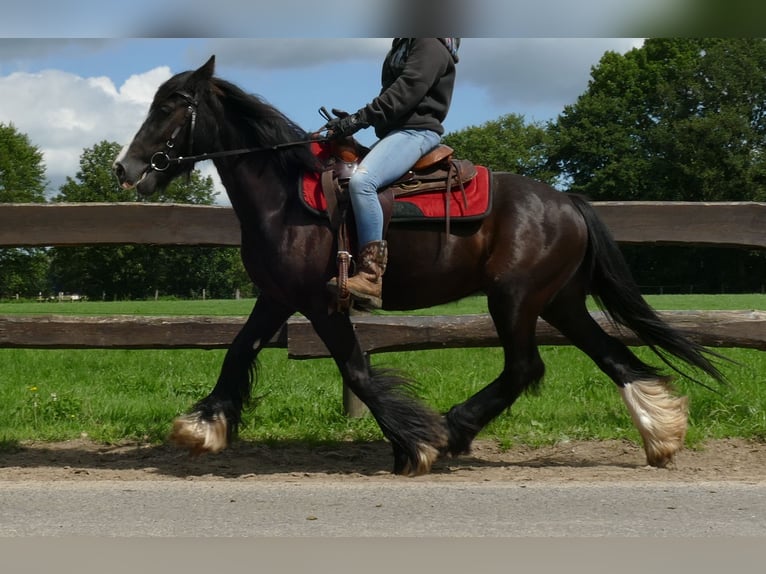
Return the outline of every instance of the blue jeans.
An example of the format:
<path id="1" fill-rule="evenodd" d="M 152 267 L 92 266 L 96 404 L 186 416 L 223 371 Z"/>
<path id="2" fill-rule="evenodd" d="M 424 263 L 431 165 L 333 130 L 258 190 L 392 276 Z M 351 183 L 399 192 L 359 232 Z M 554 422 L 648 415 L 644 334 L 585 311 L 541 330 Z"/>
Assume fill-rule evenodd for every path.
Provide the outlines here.
<path id="1" fill-rule="evenodd" d="M 377 194 L 379 189 L 394 182 L 404 174 L 424 155 L 436 147 L 440 143 L 441 135 L 429 130 L 401 130 L 392 132 L 374 144 L 370 151 L 363 159 L 349 181 L 349 192 L 356 223 L 359 246 L 363 247 L 369 242 L 382 240 L 383 232 L 383 215 Z"/>

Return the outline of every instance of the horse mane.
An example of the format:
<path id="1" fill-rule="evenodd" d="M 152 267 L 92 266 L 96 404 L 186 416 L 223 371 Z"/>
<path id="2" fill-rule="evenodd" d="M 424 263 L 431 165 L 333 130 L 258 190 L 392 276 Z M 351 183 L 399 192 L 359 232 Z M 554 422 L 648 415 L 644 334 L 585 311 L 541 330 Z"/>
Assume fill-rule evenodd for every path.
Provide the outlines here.
<path id="1" fill-rule="evenodd" d="M 212 77 L 210 86 L 208 103 L 213 109 L 214 115 L 226 121 L 219 121 L 218 131 L 229 128 L 225 136 L 230 145 L 237 147 L 268 147 L 289 142 L 309 140 L 309 134 L 284 114 L 259 96 L 248 93 L 232 83 L 217 77 Z M 308 144 L 281 148 L 277 151 L 266 152 L 285 175 L 294 177 L 297 172 L 320 170 L 318 163 Z M 217 131 L 208 125 L 207 129 Z M 219 132 L 219 137 L 225 135 Z"/>

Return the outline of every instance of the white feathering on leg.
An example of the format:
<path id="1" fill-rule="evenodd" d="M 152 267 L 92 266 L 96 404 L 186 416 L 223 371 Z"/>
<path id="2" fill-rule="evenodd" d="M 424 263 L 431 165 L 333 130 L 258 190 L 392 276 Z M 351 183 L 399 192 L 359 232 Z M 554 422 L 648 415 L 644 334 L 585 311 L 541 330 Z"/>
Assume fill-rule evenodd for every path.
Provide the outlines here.
<path id="1" fill-rule="evenodd" d="M 403 475 L 413 477 L 424 475 L 429 473 L 433 464 L 439 456 L 439 450 L 431 445 L 420 443 L 417 449 L 417 460 L 415 465 L 413 466 L 411 462 L 407 463 L 402 472 Z"/>
<path id="2" fill-rule="evenodd" d="M 170 440 L 179 447 L 188 448 L 192 454 L 197 455 L 204 453 L 216 453 L 226 448 L 227 444 L 227 422 L 225 416 L 218 414 L 210 421 L 203 419 L 198 412 L 175 418 Z"/>
<path id="3" fill-rule="evenodd" d="M 687 427 L 688 411 L 688 397 L 674 395 L 672 388 L 665 379 L 632 381 L 620 389 L 620 393 L 643 440 L 648 464 L 662 468 L 673 462 L 675 455 L 683 446 Z"/>

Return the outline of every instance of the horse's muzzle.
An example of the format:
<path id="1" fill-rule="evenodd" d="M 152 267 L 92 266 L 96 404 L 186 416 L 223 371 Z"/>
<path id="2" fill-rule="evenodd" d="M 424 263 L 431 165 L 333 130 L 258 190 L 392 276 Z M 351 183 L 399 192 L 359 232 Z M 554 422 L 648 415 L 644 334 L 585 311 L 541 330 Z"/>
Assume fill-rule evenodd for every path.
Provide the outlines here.
<path id="1" fill-rule="evenodd" d="M 124 160 L 116 159 L 112 166 L 112 170 L 122 189 L 128 190 L 138 186 L 144 180 L 151 170 L 148 165 L 141 168 L 137 166 L 132 169 L 130 162 Z"/>

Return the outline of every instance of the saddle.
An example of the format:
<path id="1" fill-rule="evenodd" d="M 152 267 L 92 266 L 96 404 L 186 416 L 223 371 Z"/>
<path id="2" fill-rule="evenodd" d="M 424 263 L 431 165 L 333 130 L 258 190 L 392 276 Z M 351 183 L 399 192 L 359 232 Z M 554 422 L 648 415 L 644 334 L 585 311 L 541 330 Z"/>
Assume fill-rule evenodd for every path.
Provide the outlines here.
<path id="1" fill-rule="evenodd" d="M 460 189 L 465 208 L 468 202 L 464 188 L 477 176 L 477 167 L 469 160 L 453 158 L 454 149 L 442 143 L 422 157 L 404 174 L 395 182 L 379 190 L 378 195 L 384 214 L 384 234 L 390 221 L 393 208 L 393 203 L 396 199 L 415 196 L 419 194 L 442 192 L 444 200 L 446 233 L 450 232 L 450 204 L 453 190 Z M 334 229 L 339 229 L 349 201 L 348 194 L 348 181 L 356 170 L 360 161 L 369 150 L 351 138 L 340 140 L 330 140 L 327 144 L 326 157 L 320 179 L 322 192 L 326 200 L 328 216 Z"/>
<path id="2" fill-rule="evenodd" d="M 348 183 L 359 163 L 369 150 L 351 138 L 339 140 L 328 140 L 317 155 L 323 167 L 320 177 L 320 186 L 326 205 L 326 212 L 332 229 L 338 234 L 338 310 L 347 310 L 350 306 L 350 294 L 343 287 L 347 282 L 351 257 L 351 241 L 349 236 L 350 200 L 348 192 Z M 382 208 L 384 220 L 383 233 L 385 237 L 392 215 L 396 199 L 428 193 L 443 193 L 446 233 L 450 233 L 450 206 L 454 190 L 460 189 L 465 209 L 469 206 L 464 187 L 477 176 L 477 168 L 471 161 L 453 158 L 454 149 L 446 145 L 441 144 L 421 158 L 403 175 L 395 182 L 379 190 L 378 197 Z"/>

